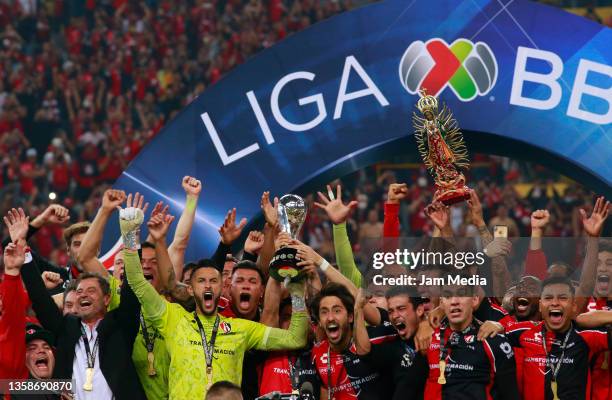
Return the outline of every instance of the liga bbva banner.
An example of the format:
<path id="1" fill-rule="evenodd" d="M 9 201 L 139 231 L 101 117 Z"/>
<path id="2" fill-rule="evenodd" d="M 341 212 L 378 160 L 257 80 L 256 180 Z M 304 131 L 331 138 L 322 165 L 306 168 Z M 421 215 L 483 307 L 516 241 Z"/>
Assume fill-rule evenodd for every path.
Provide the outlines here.
<path id="1" fill-rule="evenodd" d="M 172 213 L 178 216 L 183 210 L 184 194 L 179 181 L 187 174 L 203 180 L 203 190 L 186 260 L 210 256 L 218 242 L 218 228 L 230 207 L 237 207 L 239 217 L 255 218 L 259 212 L 260 196 L 265 189 L 278 196 L 296 190 L 317 177 L 331 178 L 384 158 L 379 149 L 387 149 L 387 154 L 416 153 L 410 119 L 420 88 L 424 87 L 449 105 L 463 131 L 473 133 L 466 137 L 467 147 L 505 155 L 506 141 L 519 149 L 535 149 L 534 162 L 549 157 L 597 190 L 610 195 L 612 168 L 612 30 L 561 10 L 528 1 L 510 0 L 387 0 L 336 16 L 285 39 L 236 68 L 189 105 L 147 145 L 115 184 L 126 191 L 144 193 L 148 201 L 162 200 L 170 204 Z M 111 240 L 103 245 L 106 251 L 115 244 Z M 362 158 L 369 154 L 377 155 L 372 159 Z M 116 222 L 112 229 L 119 236 Z"/>

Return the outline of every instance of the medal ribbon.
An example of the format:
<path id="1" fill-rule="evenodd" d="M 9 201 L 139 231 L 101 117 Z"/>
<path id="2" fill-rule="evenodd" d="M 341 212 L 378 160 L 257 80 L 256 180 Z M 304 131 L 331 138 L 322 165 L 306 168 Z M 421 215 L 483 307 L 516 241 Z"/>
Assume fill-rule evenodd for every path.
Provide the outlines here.
<path id="1" fill-rule="evenodd" d="M 81 324 L 82 339 L 83 340 L 87 358 L 87 367 L 93 369 L 95 364 L 95 360 L 98 347 L 99 339 L 98 335 L 94 343 L 93 352 L 91 351 L 87 334 L 85 330 Z"/>
<path id="2" fill-rule="evenodd" d="M 542 324 L 542 340 L 545 354 L 546 358 L 546 367 L 550 369 L 552 373 L 551 382 L 551 389 L 553 392 L 554 400 L 558 399 L 557 390 L 557 384 L 556 379 L 561 366 L 564 356 L 566 348 L 567 343 L 569 339 L 570 334 L 572 330 L 572 326 L 568 329 L 562 344 L 562 350 L 560 358 L 559 357 L 557 361 L 554 365 L 548 356 L 552 355 L 552 347 L 555 342 L 551 343 L 551 354 L 548 353 L 546 342 L 546 329 L 544 324 Z"/>
<path id="3" fill-rule="evenodd" d="M 212 367 L 214 348 L 215 343 L 220 321 L 219 315 L 217 314 L 213 327 L 211 334 L 210 342 L 207 342 L 206 335 L 201 322 L 198 316 L 196 311 L 194 311 L 195 320 L 198 326 L 201 337 L 203 349 L 204 349 L 206 365 L 207 369 L 208 379 L 212 379 Z M 212 385 L 212 382 L 208 381 L 208 386 Z"/>

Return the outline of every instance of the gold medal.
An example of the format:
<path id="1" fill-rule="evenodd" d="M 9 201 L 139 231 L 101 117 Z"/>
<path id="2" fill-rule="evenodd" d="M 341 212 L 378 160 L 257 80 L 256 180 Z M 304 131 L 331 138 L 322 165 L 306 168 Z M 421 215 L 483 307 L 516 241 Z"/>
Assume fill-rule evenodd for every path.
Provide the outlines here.
<path id="1" fill-rule="evenodd" d="M 206 370 L 207 376 L 207 389 L 210 389 L 211 385 L 212 387 L 213 379 L 212 370 L 212 366 L 207 366 Z"/>
<path id="2" fill-rule="evenodd" d="M 156 375 L 156 371 L 154 365 L 154 353 L 152 352 L 148 352 L 147 356 L 148 364 L 148 375 L 150 376 L 154 376 Z"/>
<path id="3" fill-rule="evenodd" d="M 440 374 L 438 380 L 438 384 L 444 385 L 445 384 L 446 384 L 445 372 L 446 364 L 445 360 L 440 360 L 439 363 Z"/>
<path id="4" fill-rule="evenodd" d="M 86 380 L 83 386 L 83 390 L 88 391 L 92 391 L 93 389 L 93 381 L 94 369 L 88 367 L 86 370 Z"/>
<path id="5" fill-rule="evenodd" d="M 551 388 L 553 395 L 553 399 L 555 400 L 559 400 L 558 394 L 557 393 L 557 389 L 558 389 L 556 380 L 552 380 L 551 383 Z"/>

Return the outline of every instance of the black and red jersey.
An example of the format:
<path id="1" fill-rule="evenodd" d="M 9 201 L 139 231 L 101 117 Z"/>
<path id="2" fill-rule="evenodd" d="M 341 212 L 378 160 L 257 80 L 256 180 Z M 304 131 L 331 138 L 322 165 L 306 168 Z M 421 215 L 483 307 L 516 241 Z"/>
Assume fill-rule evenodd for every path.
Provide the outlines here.
<path id="1" fill-rule="evenodd" d="M 544 329 L 543 323 L 522 322 L 517 323 L 507 330 L 506 335 L 512 346 L 522 348 L 524 353 L 523 368 L 523 393 L 525 398 L 536 400 L 553 400 L 553 395 L 551 387 L 552 376 L 551 367 L 546 364 L 561 362 L 556 380 L 558 387 L 558 397 L 563 400 L 590 399 L 591 385 L 590 363 L 594 355 L 609 348 L 611 339 L 607 331 L 598 329 L 579 329 L 572 325 L 568 332 L 556 333 Z M 567 340 L 562 360 L 563 346 L 567 334 Z M 544 334 L 547 350 L 545 351 L 543 338 Z"/>
<path id="2" fill-rule="evenodd" d="M 431 344 L 427 354 L 429 370 L 424 399 L 431 400 L 469 399 L 473 400 L 504 399 L 519 399 L 516 381 L 515 362 L 512 347 L 502 334 L 483 341 L 478 341 L 477 337 L 479 326 L 473 324 L 461 332 L 453 331 L 443 324 L 433 332 Z M 446 380 L 444 385 L 439 384 L 440 368 L 441 340 L 443 336 L 444 348 L 446 366 L 444 375 Z"/>
<path id="3" fill-rule="evenodd" d="M 612 352 L 608 350 L 596 354 L 591 365 L 592 380 L 591 399 L 594 400 L 612 400 Z M 592 296 L 587 307 L 589 311 L 598 310 L 611 310 L 612 308 L 606 298 L 594 298 Z"/>
<path id="4" fill-rule="evenodd" d="M 390 376 L 378 371 L 374 358 L 378 351 L 377 347 L 386 342 L 397 338 L 395 331 L 378 327 L 367 327 L 372 347 L 371 353 L 365 356 L 359 356 L 353 343 L 343 352 L 339 353 L 330 349 L 329 343 L 326 339 L 315 345 L 311 351 L 313 363 L 322 387 L 327 389 L 333 399 L 338 400 L 385 400 L 391 398 L 393 387 Z"/>
<path id="5" fill-rule="evenodd" d="M 428 371 L 427 359 L 421 354 L 415 351 L 413 340 L 405 341 L 395 334 L 395 339 L 389 340 L 383 340 L 378 346 L 373 346 L 370 354 L 370 358 L 378 371 L 386 377 L 392 377 L 393 391 L 393 395 L 389 399 L 398 400 L 411 400 L 422 399 Z M 390 333 L 392 334 L 396 332 L 394 327 L 387 320 L 382 322 L 379 337 L 386 338 Z"/>
<path id="6" fill-rule="evenodd" d="M 285 394 L 291 393 L 294 389 L 298 390 L 306 382 L 310 382 L 314 389 L 314 394 L 317 400 L 320 393 L 319 384 L 315 367 L 312 361 L 310 350 L 306 351 L 296 352 L 278 351 L 269 353 L 266 359 L 261 367 L 259 383 L 259 394 L 260 396 L 275 392 L 279 392 Z M 292 386 L 292 379 L 296 379 L 296 381 Z"/>

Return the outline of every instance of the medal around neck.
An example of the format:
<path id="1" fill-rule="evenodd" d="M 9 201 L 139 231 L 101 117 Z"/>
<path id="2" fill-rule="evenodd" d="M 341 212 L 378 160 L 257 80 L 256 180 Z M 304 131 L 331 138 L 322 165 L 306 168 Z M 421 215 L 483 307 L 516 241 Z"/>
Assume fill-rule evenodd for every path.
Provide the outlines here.
<path id="1" fill-rule="evenodd" d="M 307 210 L 304 200 L 299 196 L 292 194 L 286 194 L 279 199 L 278 211 L 279 223 L 282 231 L 287 233 L 296 240 L 306 218 Z M 301 267 L 296 266 L 300 260 L 297 256 L 296 248 L 282 247 L 275 252 L 270 264 L 270 275 L 278 281 L 284 282 L 286 286 L 289 282 L 296 282 L 301 280 L 305 277 L 301 272 Z"/>
<path id="2" fill-rule="evenodd" d="M 435 183 L 434 201 L 439 201 L 448 206 L 469 199 L 469 189 L 466 185 L 466 180 L 461 171 L 469 167 L 468 153 L 459 127 L 450 110 L 444 104 L 441 111 L 438 110 L 438 98 L 427 94 L 426 90 L 422 88 L 416 107 L 424 117 L 422 117 L 413 112 L 413 124 L 415 131 L 415 139 L 422 158 L 429 171 L 433 176 Z"/>

